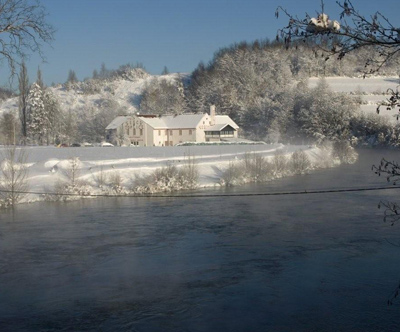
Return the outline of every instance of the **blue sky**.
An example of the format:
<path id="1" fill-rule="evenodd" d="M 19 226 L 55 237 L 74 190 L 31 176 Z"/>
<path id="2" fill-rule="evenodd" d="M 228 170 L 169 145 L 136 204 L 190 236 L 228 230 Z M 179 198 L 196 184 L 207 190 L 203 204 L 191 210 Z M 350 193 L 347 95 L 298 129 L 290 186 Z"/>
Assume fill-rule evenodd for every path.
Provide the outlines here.
<path id="1" fill-rule="evenodd" d="M 320 0 L 40 0 L 49 13 L 48 21 L 57 29 L 52 47 L 44 46 L 47 63 L 42 63 L 38 56 L 33 55 L 27 62 L 31 82 L 35 80 L 37 67 L 41 67 L 45 83 L 64 82 L 70 69 L 75 71 L 79 79 L 91 76 L 94 69 L 99 69 L 103 61 L 108 68 L 117 68 L 120 64 L 141 62 L 151 74 L 159 74 L 166 65 L 170 72 L 191 72 L 200 61 L 207 63 L 218 49 L 243 40 L 252 41 L 256 39 L 275 38 L 277 29 L 287 23 L 287 19 L 282 17 L 277 20 L 274 15 L 276 7 L 280 5 L 303 18 L 305 11 L 313 15 L 320 7 Z M 353 4 L 363 13 L 370 14 L 378 9 L 398 24 L 398 0 L 381 0 L 377 9 L 377 1 L 367 0 L 353 0 Z M 335 0 L 325 0 L 325 10 L 333 19 L 339 13 Z M 0 84 L 4 84 L 7 72 L 4 64 L 0 69 Z"/>

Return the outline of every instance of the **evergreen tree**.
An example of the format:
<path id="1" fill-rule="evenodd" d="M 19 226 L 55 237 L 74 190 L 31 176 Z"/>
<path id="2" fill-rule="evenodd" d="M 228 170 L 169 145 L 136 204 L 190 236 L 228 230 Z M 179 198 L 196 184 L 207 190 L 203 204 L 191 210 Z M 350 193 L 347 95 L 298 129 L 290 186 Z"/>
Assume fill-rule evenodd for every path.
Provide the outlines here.
<path id="1" fill-rule="evenodd" d="M 67 81 L 67 83 L 74 83 L 78 82 L 78 80 L 76 74 L 74 70 L 69 70 Z"/>
<path id="2" fill-rule="evenodd" d="M 93 72 L 92 78 L 94 79 L 98 79 L 99 77 L 98 71 L 95 69 Z"/>
<path id="3" fill-rule="evenodd" d="M 47 137 L 47 132 L 49 125 L 48 120 L 48 116 L 44 105 L 43 96 L 43 91 L 37 83 L 33 83 L 30 89 L 28 97 L 29 119 L 29 133 L 32 139 L 42 145 L 45 137 Z"/>
<path id="4" fill-rule="evenodd" d="M 36 82 L 43 91 L 44 88 L 44 83 L 42 77 L 42 73 L 39 67 L 37 73 L 37 78 Z"/>
<path id="5" fill-rule="evenodd" d="M 55 139 L 59 134 L 60 130 L 60 107 L 58 101 L 52 92 L 48 89 L 46 89 L 43 94 L 44 114 L 48 117 L 46 122 L 47 126 L 46 131 L 46 136 L 47 144 L 50 144 L 50 141 L 54 143 Z"/>
<path id="6" fill-rule="evenodd" d="M 169 70 L 168 70 L 167 66 L 164 66 L 164 68 L 161 74 L 161 75 L 165 75 L 169 74 Z"/>

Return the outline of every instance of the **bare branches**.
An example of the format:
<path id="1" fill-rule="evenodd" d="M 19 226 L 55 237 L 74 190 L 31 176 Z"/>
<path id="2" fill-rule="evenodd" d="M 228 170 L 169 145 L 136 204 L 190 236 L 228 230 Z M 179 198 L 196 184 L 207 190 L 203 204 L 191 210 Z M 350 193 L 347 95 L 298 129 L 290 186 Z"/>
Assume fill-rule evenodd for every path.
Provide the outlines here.
<path id="1" fill-rule="evenodd" d="M 378 166 L 372 165 L 372 169 L 378 176 L 385 175 L 388 182 L 393 182 L 394 186 L 396 183 L 400 178 L 400 166 L 397 162 L 393 161 L 387 161 L 387 160 L 383 158 Z"/>
<path id="2" fill-rule="evenodd" d="M 386 110 L 390 110 L 395 108 L 399 108 L 399 113 L 400 113 L 400 95 L 399 88 L 400 86 L 397 86 L 396 90 L 394 90 L 390 88 L 387 90 L 387 94 L 391 96 L 385 100 L 380 102 L 376 110 L 377 114 L 379 114 L 381 106 L 387 107 L 386 108 Z M 399 120 L 399 118 L 400 114 L 398 114 L 396 115 L 395 115 L 397 120 Z"/>
<path id="3" fill-rule="evenodd" d="M 276 13 L 277 18 L 281 12 L 289 18 L 289 22 L 287 26 L 279 30 L 276 39 L 284 41 L 288 48 L 294 41 L 301 41 L 305 42 L 312 39 L 316 41 L 319 48 L 328 54 L 335 55 L 340 59 L 349 53 L 357 49 L 365 47 L 373 47 L 375 51 L 367 60 L 365 64 L 365 75 L 377 72 L 386 63 L 394 58 L 395 56 L 400 54 L 400 27 L 396 27 L 391 24 L 387 17 L 378 11 L 369 17 L 364 16 L 357 11 L 350 0 L 346 0 L 343 2 L 337 1 L 337 5 L 341 8 L 340 21 L 330 20 L 328 16 L 324 11 L 323 1 L 321 7 L 321 11 L 316 18 L 312 17 L 307 13 L 305 18 L 301 19 L 291 14 L 284 8 L 278 7 Z"/>
<path id="4" fill-rule="evenodd" d="M 16 68 L 21 65 L 21 60 L 27 57 L 32 53 L 38 53 L 44 61 L 45 59 L 42 50 L 43 43 L 50 44 L 53 40 L 54 28 L 45 21 L 47 15 L 43 6 L 41 6 L 38 0 L 33 1 L 23 0 L 0 0 L 0 59 L 4 58 L 7 62 L 12 78 L 16 73 Z"/>
<path id="5" fill-rule="evenodd" d="M 395 186 L 400 179 L 400 166 L 397 162 L 393 161 L 388 161 L 383 158 L 378 166 L 373 165 L 372 169 L 378 176 L 385 175 L 388 182 L 392 182 Z M 393 227 L 394 223 L 400 220 L 400 204 L 388 201 L 382 201 L 378 204 L 378 208 L 384 208 L 384 222 L 389 221 Z"/>
<path id="6" fill-rule="evenodd" d="M 26 165 L 27 159 L 27 155 L 25 149 L 17 149 L 15 145 L 11 146 L 8 146 L 0 153 L 3 160 L 0 166 L 0 206 L 13 206 L 21 200 L 24 195 L 22 193 L 28 190 L 28 183 L 27 179 L 28 175 L 28 169 Z"/>

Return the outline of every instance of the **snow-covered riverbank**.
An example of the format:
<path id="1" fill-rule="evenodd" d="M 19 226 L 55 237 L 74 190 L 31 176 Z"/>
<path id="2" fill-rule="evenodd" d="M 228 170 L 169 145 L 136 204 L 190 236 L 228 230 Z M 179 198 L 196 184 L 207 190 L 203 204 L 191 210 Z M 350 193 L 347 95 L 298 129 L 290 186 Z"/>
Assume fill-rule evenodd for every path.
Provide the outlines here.
<path id="1" fill-rule="evenodd" d="M 60 182 L 65 181 L 71 170 L 71 162 L 73 158 L 76 162 L 74 173 L 77 182 L 85 184 L 86 192 L 93 194 L 104 193 L 110 184 L 111 179 L 117 177 L 120 184 L 123 188 L 130 188 L 135 178 L 144 177 L 163 167 L 174 165 L 178 167 L 185 164 L 189 158 L 194 158 L 199 173 L 198 188 L 220 186 L 222 174 L 232 162 L 237 162 L 243 159 L 246 153 L 253 153 L 271 159 L 278 153 L 289 156 L 295 151 L 302 150 L 306 153 L 313 165 L 321 165 L 327 153 L 319 148 L 301 145 L 264 144 L 266 145 L 206 146 L 174 147 L 164 147 L 160 148 L 154 147 L 140 148 L 120 147 L 100 148 L 96 147 L 90 148 L 82 148 L 28 147 L 24 148 L 27 155 L 28 177 L 29 192 L 52 192 Z M 23 202 L 31 202 L 45 199 L 42 195 L 30 194 L 24 197 Z M 5 151 L 4 148 L 0 148 L 0 153 Z"/>

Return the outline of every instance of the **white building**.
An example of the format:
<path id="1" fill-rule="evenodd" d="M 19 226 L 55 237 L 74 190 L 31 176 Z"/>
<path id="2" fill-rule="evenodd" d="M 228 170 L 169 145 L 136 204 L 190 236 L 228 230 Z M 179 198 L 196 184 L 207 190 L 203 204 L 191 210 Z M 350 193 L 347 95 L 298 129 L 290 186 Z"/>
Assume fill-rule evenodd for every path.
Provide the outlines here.
<path id="1" fill-rule="evenodd" d="M 193 114 L 171 115 L 161 115 L 163 116 L 152 115 L 120 116 L 113 120 L 106 128 L 106 141 L 119 145 L 128 143 L 139 146 L 173 146 L 179 143 L 188 142 L 202 142 L 228 140 L 232 140 L 237 139 L 239 126 L 227 115 L 215 115 L 215 106 L 210 106 L 210 114 Z"/>

